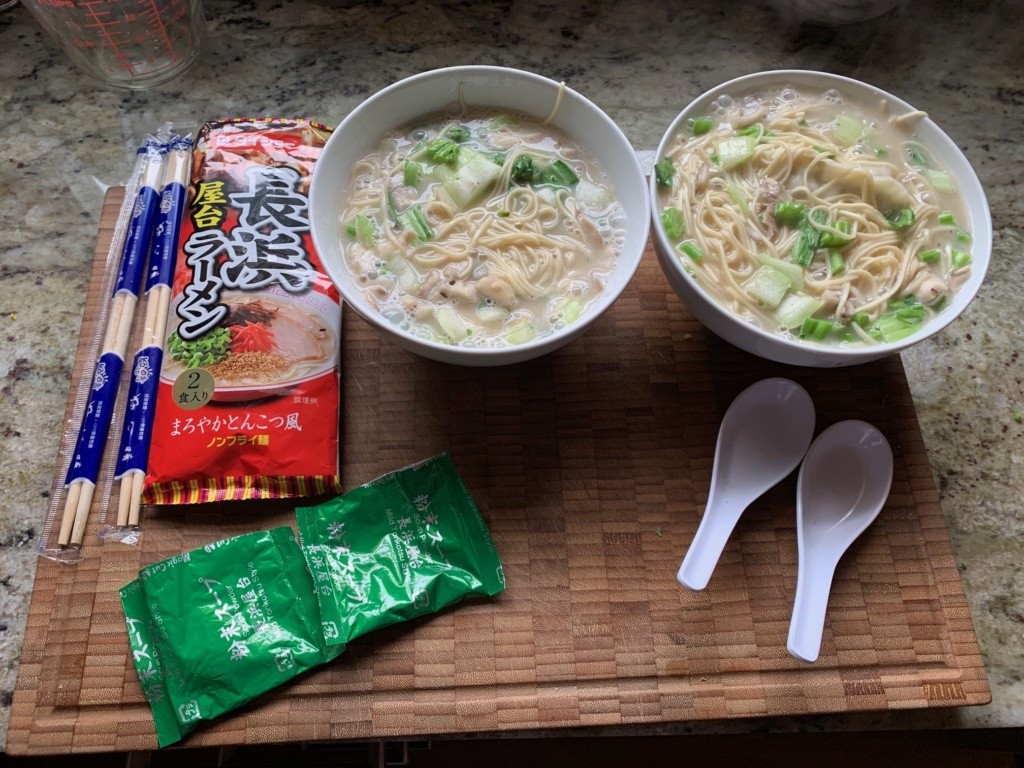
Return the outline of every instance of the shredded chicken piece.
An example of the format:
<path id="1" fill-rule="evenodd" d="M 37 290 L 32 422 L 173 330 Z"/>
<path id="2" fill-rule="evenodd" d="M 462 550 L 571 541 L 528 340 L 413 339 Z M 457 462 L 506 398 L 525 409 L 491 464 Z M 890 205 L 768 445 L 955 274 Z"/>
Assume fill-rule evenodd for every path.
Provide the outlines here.
<path id="1" fill-rule="evenodd" d="M 510 283 L 502 277 L 489 274 L 477 282 L 477 291 L 479 295 L 492 300 L 496 303 L 506 308 L 512 308 L 516 303 L 516 298 L 515 293 Z"/>
<path id="2" fill-rule="evenodd" d="M 922 304 L 929 305 L 947 292 L 947 287 L 944 281 L 940 278 L 926 271 L 922 270 L 911 282 L 908 287 L 909 291 L 915 295 Z"/>

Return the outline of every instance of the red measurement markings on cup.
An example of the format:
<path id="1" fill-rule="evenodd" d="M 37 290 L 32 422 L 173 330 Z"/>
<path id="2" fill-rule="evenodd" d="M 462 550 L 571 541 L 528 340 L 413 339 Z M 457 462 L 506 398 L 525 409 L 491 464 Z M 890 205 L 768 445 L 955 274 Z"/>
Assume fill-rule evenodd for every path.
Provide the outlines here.
<path id="1" fill-rule="evenodd" d="M 88 20 L 81 24 L 70 18 L 65 20 L 65 26 L 77 33 L 69 40 L 77 48 L 105 47 L 111 51 L 125 70 L 134 76 L 141 74 L 152 74 L 177 65 L 180 57 L 174 43 L 182 39 L 182 34 L 175 34 L 165 21 L 165 17 L 178 24 L 188 16 L 188 3 L 169 1 L 162 10 L 157 0 L 148 0 L 138 3 L 136 12 L 125 10 L 123 5 L 105 0 L 88 0 L 79 4 L 79 8 L 85 10 Z M 68 7 L 70 0 L 42 0 L 53 6 Z"/>

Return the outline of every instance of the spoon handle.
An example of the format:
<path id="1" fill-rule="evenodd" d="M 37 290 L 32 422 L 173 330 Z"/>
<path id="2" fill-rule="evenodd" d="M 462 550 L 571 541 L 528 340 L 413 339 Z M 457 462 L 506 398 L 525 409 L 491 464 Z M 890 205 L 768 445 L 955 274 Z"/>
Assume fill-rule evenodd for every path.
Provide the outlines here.
<path id="1" fill-rule="evenodd" d="M 707 585 L 714 569 L 737 522 L 747 505 L 725 500 L 721 504 L 710 498 L 704 515 L 692 542 L 677 573 L 677 579 L 683 586 L 696 591 L 703 590 Z"/>
<path id="2" fill-rule="evenodd" d="M 796 593 L 787 644 L 787 651 L 797 659 L 807 662 L 814 662 L 819 656 L 825 618 L 836 562 L 822 561 L 813 561 L 809 558 L 799 557 Z"/>

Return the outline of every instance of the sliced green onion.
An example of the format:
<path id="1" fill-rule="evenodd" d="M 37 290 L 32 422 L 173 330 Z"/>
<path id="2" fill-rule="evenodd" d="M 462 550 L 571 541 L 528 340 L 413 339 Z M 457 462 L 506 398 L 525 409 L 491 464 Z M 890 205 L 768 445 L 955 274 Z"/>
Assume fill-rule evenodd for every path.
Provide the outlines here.
<path id="1" fill-rule="evenodd" d="M 677 208 L 671 207 L 662 211 L 661 218 L 662 224 L 666 234 L 671 240 L 679 240 L 685 233 L 685 222 L 681 211 Z"/>
<path id="2" fill-rule="evenodd" d="M 346 226 L 346 233 L 353 239 L 368 247 L 372 246 L 376 239 L 377 233 L 376 227 L 372 219 L 363 214 L 357 214 L 351 222 Z"/>
<path id="3" fill-rule="evenodd" d="M 702 135 L 710 131 L 714 127 L 714 122 L 711 118 L 705 117 L 700 117 L 690 121 L 689 126 L 693 135 L 697 136 Z"/>
<path id="4" fill-rule="evenodd" d="M 836 248 L 841 248 L 848 244 L 852 241 L 852 222 L 841 220 L 832 225 L 836 231 L 820 231 L 819 247 Z"/>
<path id="5" fill-rule="evenodd" d="M 955 219 L 953 214 L 949 211 L 942 211 L 938 216 L 938 223 L 945 225 L 951 225 L 955 226 Z"/>
<path id="6" fill-rule="evenodd" d="M 819 224 L 825 224 L 827 220 L 827 212 L 821 208 L 811 212 L 810 216 L 800 225 L 800 232 L 790 257 L 793 262 L 805 267 L 809 266 L 817 249 L 820 245 L 821 231 L 812 225 L 812 221 Z"/>
<path id="7" fill-rule="evenodd" d="M 829 259 L 830 271 L 833 276 L 841 274 L 845 271 L 845 263 L 842 254 L 837 251 L 829 251 Z"/>
<path id="8" fill-rule="evenodd" d="M 671 187 L 675 173 L 675 166 L 670 158 L 665 158 L 655 164 L 654 168 L 657 185 L 663 187 Z"/>
<path id="9" fill-rule="evenodd" d="M 422 242 L 426 242 L 434 238 L 434 233 L 428 222 L 422 209 L 419 205 L 415 205 L 399 215 L 399 222 L 402 228 L 407 230 L 413 233 L 418 241 Z"/>
<path id="10" fill-rule="evenodd" d="M 701 262 L 704 257 L 703 253 L 694 241 L 690 240 L 683 243 L 679 246 L 679 250 L 695 262 Z"/>
<path id="11" fill-rule="evenodd" d="M 874 149 L 874 153 L 877 157 L 881 158 L 885 158 L 890 155 L 890 151 L 888 147 L 878 147 Z"/>
<path id="12" fill-rule="evenodd" d="M 753 124 L 741 129 L 736 132 L 737 136 L 745 136 L 760 137 L 763 133 L 765 129 L 761 124 Z"/>
<path id="13" fill-rule="evenodd" d="M 458 125 L 459 126 L 454 126 L 446 131 L 445 136 L 446 137 L 457 143 L 461 143 L 467 141 L 471 136 L 470 130 L 464 126 Z"/>
<path id="14" fill-rule="evenodd" d="M 399 214 L 397 210 L 391 190 L 389 188 L 386 193 L 386 201 L 389 218 L 401 229 L 401 223 Z"/>
<path id="15" fill-rule="evenodd" d="M 460 147 L 453 140 L 446 138 L 441 138 L 436 140 L 427 147 L 426 151 L 429 157 L 439 163 L 453 164 L 457 161 Z"/>
<path id="16" fill-rule="evenodd" d="M 855 313 L 853 317 L 853 322 L 855 323 L 863 329 L 867 329 L 871 322 L 870 315 L 865 311 L 862 310 Z"/>
<path id="17" fill-rule="evenodd" d="M 831 320 L 808 317 L 806 317 L 801 325 L 800 334 L 801 338 L 813 338 L 817 340 L 822 340 L 833 330 L 834 324 Z"/>
<path id="18" fill-rule="evenodd" d="M 904 209 L 893 210 L 886 213 L 885 216 L 891 228 L 899 231 L 906 230 L 914 224 L 915 219 L 915 215 L 913 210 L 909 208 L 902 208 Z"/>
<path id="19" fill-rule="evenodd" d="M 970 254 L 962 250 L 953 248 L 955 249 L 951 249 L 951 261 L 953 268 L 958 269 L 971 264 L 972 258 Z"/>
<path id="20" fill-rule="evenodd" d="M 954 236 L 957 241 L 961 243 L 968 244 L 972 242 L 972 236 L 967 231 L 957 229 Z"/>
<path id="21" fill-rule="evenodd" d="M 403 173 L 403 183 L 407 186 L 414 187 L 418 185 L 423 169 L 419 163 L 412 161 L 406 161 Z"/>
<path id="22" fill-rule="evenodd" d="M 923 146 L 914 142 L 905 142 L 904 149 L 908 162 L 913 166 L 926 168 L 930 166 L 930 160 Z"/>
<path id="23" fill-rule="evenodd" d="M 777 202 L 774 213 L 776 221 L 786 226 L 797 226 L 804 220 L 806 213 L 806 206 L 802 203 L 791 200 Z"/>
<path id="24" fill-rule="evenodd" d="M 941 256 L 941 252 L 936 249 L 928 249 L 930 250 L 921 251 L 918 255 L 919 261 L 926 263 L 936 262 Z"/>

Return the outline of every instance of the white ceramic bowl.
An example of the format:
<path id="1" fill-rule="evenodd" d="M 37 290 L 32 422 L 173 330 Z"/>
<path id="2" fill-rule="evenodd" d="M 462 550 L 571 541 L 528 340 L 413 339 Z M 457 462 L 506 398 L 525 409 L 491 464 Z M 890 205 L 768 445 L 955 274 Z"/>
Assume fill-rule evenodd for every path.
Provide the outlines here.
<path id="1" fill-rule="evenodd" d="M 574 324 L 524 344 L 495 349 L 469 348 L 441 344 L 416 337 L 387 321 L 364 297 L 344 263 L 340 213 L 343 209 L 343 194 L 355 163 L 375 148 L 384 132 L 458 101 L 460 83 L 465 103 L 473 107 L 493 106 L 545 118 L 555 104 L 560 84 L 547 78 L 519 70 L 486 66 L 461 66 L 430 71 L 404 79 L 376 93 L 347 116 L 327 142 L 313 175 L 310 197 L 312 235 L 325 268 L 350 307 L 371 324 L 409 350 L 429 358 L 460 365 L 487 366 L 521 362 L 552 352 L 580 334 L 615 301 L 638 268 L 649 232 L 650 206 L 643 170 L 631 145 L 613 121 L 589 100 L 567 87 L 553 124 L 577 140 L 605 170 L 626 213 L 627 227 L 624 245 L 607 286 Z"/>
<path id="2" fill-rule="evenodd" d="M 983 188 L 968 161 L 954 142 L 929 118 L 916 123 L 917 137 L 955 180 L 969 220 L 960 224 L 973 235 L 971 276 L 947 306 L 916 333 L 898 342 L 856 347 L 825 346 L 814 342 L 785 338 L 749 324 L 710 297 L 684 268 L 662 226 L 655 177 L 651 176 L 648 189 L 653 203 L 654 241 L 660 264 L 671 286 L 691 312 L 709 329 L 730 343 L 760 357 L 788 364 L 818 367 L 836 367 L 861 363 L 880 358 L 917 344 L 942 330 L 960 315 L 977 294 L 989 265 L 992 240 L 992 227 L 988 204 Z M 734 79 L 709 90 L 689 104 L 671 124 L 660 142 L 655 159 L 660 160 L 668 150 L 674 136 L 685 127 L 688 119 L 706 114 L 711 103 L 723 93 L 734 97 L 783 85 L 814 92 L 835 88 L 851 98 L 869 104 L 887 98 L 891 116 L 916 110 L 904 101 L 880 89 L 856 80 L 827 73 L 797 70 L 764 71 Z"/>

